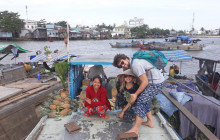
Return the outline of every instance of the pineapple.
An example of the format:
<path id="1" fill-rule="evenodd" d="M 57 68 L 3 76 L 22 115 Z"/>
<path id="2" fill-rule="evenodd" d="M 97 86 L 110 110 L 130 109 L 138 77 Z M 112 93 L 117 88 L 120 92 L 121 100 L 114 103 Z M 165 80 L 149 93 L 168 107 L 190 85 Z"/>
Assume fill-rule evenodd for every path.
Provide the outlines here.
<path id="1" fill-rule="evenodd" d="M 69 109 L 70 108 L 70 104 L 64 104 L 60 107 L 67 109 Z"/>
<path id="2" fill-rule="evenodd" d="M 50 108 L 52 110 L 56 110 L 57 106 L 55 105 L 50 105 L 49 109 Z"/>
<path id="3" fill-rule="evenodd" d="M 56 105 L 60 105 L 61 101 L 55 100 L 53 100 L 53 104 Z"/>
<path id="4" fill-rule="evenodd" d="M 50 111 L 50 109 L 43 107 L 41 107 L 40 110 L 40 114 L 43 116 L 47 115 Z"/>
<path id="5" fill-rule="evenodd" d="M 130 93 L 126 91 L 123 92 L 125 99 L 126 97 L 126 101 L 129 103 L 131 103 L 132 97 Z"/>
<path id="6" fill-rule="evenodd" d="M 57 117 L 56 112 L 57 111 L 52 111 L 48 113 L 48 117 L 51 118 L 56 118 Z"/>
<path id="7" fill-rule="evenodd" d="M 68 96 L 63 92 L 61 94 L 61 98 L 64 99 Z"/>

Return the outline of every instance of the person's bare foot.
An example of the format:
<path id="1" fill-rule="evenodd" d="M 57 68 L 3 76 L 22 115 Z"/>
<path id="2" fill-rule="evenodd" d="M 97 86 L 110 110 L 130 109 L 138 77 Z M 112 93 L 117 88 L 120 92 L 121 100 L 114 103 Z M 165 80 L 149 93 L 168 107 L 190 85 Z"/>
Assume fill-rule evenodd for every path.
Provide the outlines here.
<path id="1" fill-rule="evenodd" d="M 105 115 L 104 119 L 107 120 L 109 119 L 109 116 L 107 115 Z"/>
<path id="2" fill-rule="evenodd" d="M 153 122 L 151 121 L 145 121 L 147 122 L 142 122 L 142 125 L 149 126 L 147 127 L 153 128 L 154 126 Z"/>
<path id="3" fill-rule="evenodd" d="M 133 132 L 138 135 L 138 129 L 132 128 L 126 132 L 124 133 L 132 133 Z"/>

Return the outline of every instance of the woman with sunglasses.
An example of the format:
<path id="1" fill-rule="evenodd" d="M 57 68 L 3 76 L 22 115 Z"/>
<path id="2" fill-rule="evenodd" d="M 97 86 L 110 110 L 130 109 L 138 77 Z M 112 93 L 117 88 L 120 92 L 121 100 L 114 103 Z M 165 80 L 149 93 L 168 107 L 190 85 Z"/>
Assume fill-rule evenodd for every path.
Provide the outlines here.
<path id="1" fill-rule="evenodd" d="M 132 105 L 126 101 L 126 97 L 125 99 L 123 92 L 126 91 L 130 93 L 131 94 L 135 93 L 139 86 L 137 83 L 138 79 L 139 78 L 135 76 L 131 70 L 132 69 L 129 69 L 123 72 L 123 73 L 118 75 L 118 78 L 121 79 L 121 85 L 118 93 L 116 99 L 116 107 L 118 108 L 122 108 L 122 111 L 118 114 L 116 115 L 120 118 L 129 119 L 133 119 L 135 118 L 134 109 L 134 105 Z"/>
<path id="2" fill-rule="evenodd" d="M 151 63 L 144 59 L 133 59 L 132 63 L 130 58 L 124 54 L 118 54 L 114 56 L 113 64 L 114 66 L 120 68 L 127 69 L 131 69 L 136 76 L 140 79 L 140 85 L 136 92 L 133 94 L 131 94 L 132 98 L 131 104 L 135 102 L 135 108 L 134 112 L 136 116 L 135 122 L 132 128 L 126 132 L 124 133 L 134 133 L 138 135 L 140 126 L 143 125 L 153 128 L 154 127 L 153 118 L 151 112 L 150 101 L 159 93 L 161 93 L 161 89 L 163 88 L 165 79 L 163 75 L 159 69 L 154 68 L 154 67 Z M 143 123 L 143 119 L 147 116 L 147 121 Z"/>
<path id="3" fill-rule="evenodd" d="M 106 119 L 110 118 L 108 117 L 110 116 L 106 115 L 106 112 L 108 109 L 111 110 L 111 106 L 110 103 L 107 98 L 107 92 L 105 88 L 101 85 L 102 81 L 101 77 L 97 75 L 92 78 L 92 85 L 88 86 L 86 89 L 86 97 L 84 105 L 85 105 L 84 115 L 88 117 L 92 114 L 95 113 L 99 113 L 100 117 Z"/>

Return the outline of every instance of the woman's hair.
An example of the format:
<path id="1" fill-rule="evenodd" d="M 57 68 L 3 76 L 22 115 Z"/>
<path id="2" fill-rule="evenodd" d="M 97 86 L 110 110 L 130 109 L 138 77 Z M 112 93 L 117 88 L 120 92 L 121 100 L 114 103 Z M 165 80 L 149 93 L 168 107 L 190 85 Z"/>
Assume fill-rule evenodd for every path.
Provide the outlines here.
<path id="1" fill-rule="evenodd" d="M 99 75 L 95 75 L 92 79 L 93 82 L 97 77 L 102 85 L 102 79 Z"/>
<path id="2" fill-rule="evenodd" d="M 122 78 L 122 80 L 120 88 L 120 92 L 122 92 L 124 89 L 126 85 L 126 83 L 124 75 L 120 78 Z M 137 78 L 133 76 L 132 75 L 133 80 L 133 84 L 136 80 L 137 82 Z"/>
<path id="3" fill-rule="evenodd" d="M 124 61 L 127 57 L 128 60 L 130 58 L 128 57 L 124 54 L 118 54 L 116 55 L 115 56 L 113 62 L 113 66 L 118 67 L 118 63 L 123 59 Z"/>

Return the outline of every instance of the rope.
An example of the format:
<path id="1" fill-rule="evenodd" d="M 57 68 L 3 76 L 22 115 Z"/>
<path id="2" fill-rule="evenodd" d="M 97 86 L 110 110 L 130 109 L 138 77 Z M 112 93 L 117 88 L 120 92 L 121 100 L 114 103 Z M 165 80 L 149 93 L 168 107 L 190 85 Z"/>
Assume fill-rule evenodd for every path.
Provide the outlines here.
<path id="1" fill-rule="evenodd" d="M 169 76 L 171 79 L 179 83 L 192 91 L 197 94 L 206 99 L 219 106 L 220 106 L 220 103 L 218 103 L 214 102 L 205 96 L 201 94 L 193 89 L 189 87 L 188 86 L 181 83 L 172 77 Z"/>

